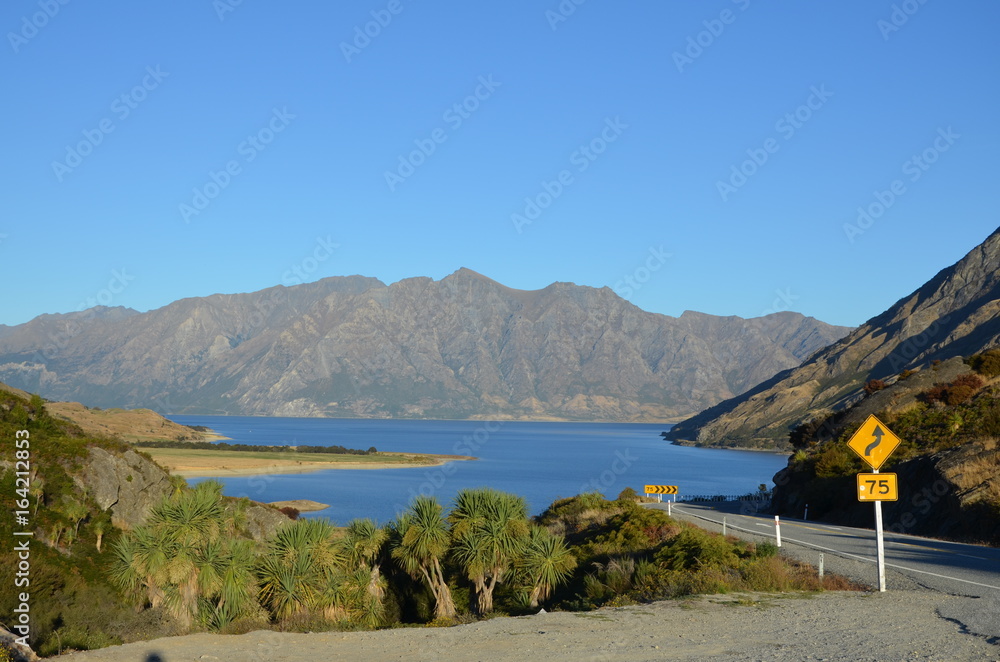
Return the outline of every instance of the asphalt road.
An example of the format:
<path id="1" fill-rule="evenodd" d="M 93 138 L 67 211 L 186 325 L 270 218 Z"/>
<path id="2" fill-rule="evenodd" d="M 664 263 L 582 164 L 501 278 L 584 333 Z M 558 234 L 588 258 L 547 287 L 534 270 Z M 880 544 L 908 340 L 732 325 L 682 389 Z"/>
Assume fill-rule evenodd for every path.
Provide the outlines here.
<path id="1" fill-rule="evenodd" d="M 995 640 L 1000 640 L 1000 548 L 964 544 L 886 532 L 884 536 L 887 582 L 887 590 L 928 590 L 969 598 L 941 615 L 962 624 L 968 631 Z M 816 566 L 822 552 L 826 569 L 877 588 L 876 546 L 875 531 L 781 517 L 780 528 L 783 553 Z M 774 516 L 753 514 L 752 509 L 738 503 L 672 504 L 671 511 L 675 517 L 692 521 L 711 530 L 719 531 L 725 518 L 727 533 L 747 539 L 776 541 Z M 669 505 L 665 502 L 647 506 L 667 511 Z"/>

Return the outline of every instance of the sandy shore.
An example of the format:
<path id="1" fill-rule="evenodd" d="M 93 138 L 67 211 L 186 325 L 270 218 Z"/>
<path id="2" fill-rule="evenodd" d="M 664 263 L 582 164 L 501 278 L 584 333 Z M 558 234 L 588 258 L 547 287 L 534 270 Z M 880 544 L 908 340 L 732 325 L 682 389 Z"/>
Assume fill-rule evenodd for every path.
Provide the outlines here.
<path id="1" fill-rule="evenodd" d="M 310 500 L 300 500 L 275 501 L 268 504 L 280 508 L 288 507 L 293 508 L 301 512 L 314 512 L 323 510 L 331 506 L 330 505 Z"/>
<path id="2" fill-rule="evenodd" d="M 246 453 L 239 451 L 217 451 L 190 449 L 143 448 L 156 462 L 175 475 L 187 478 L 239 476 L 286 473 L 301 473 L 332 469 L 379 469 L 424 468 L 439 466 L 452 461 L 475 460 L 470 456 L 399 453 L 358 456 L 350 455 L 339 455 L 301 454 L 305 459 L 266 457 L 255 457 L 263 453 Z"/>

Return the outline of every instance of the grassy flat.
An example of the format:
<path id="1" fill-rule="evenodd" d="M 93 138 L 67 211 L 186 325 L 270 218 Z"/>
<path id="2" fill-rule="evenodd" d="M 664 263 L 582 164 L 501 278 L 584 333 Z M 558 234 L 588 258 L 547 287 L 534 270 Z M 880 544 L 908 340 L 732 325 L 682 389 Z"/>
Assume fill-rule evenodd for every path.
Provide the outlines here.
<path id="1" fill-rule="evenodd" d="M 143 448 L 156 462 L 172 473 L 187 477 L 261 474 L 319 470 L 324 469 L 375 469 L 425 467 L 440 465 L 450 461 L 476 459 L 468 456 L 407 453 L 376 453 L 368 455 L 255 451 L 238 451 L 174 448 Z"/>

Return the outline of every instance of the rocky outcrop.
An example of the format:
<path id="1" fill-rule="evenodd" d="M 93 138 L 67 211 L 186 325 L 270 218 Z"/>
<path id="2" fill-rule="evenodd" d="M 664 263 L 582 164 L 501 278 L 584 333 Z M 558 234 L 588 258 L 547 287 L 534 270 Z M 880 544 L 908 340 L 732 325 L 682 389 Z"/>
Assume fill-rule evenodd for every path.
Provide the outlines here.
<path id="1" fill-rule="evenodd" d="M 119 528 L 130 529 L 143 524 L 154 506 L 174 491 L 168 473 L 150 459 L 131 449 L 119 454 L 97 447 L 90 447 L 88 458 L 80 472 L 74 475 L 74 480 L 81 489 L 92 496 L 101 510 L 111 509 L 112 523 Z"/>
<path id="2" fill-rule="evenodd" d="M 287 516 L 274 507 L 252 501 L 246 512 L 246 522 L 245 527 L 247 535 L 258 541 L 264 540 L 272 535 L 277 529 L 291 521 Z"/>
<path id="3" fill-rule="evenodd" d="M 848 335 L 814 355 L 801 365 L 784 371 L 736 397 L 724 401 L 678 424 L 670 432 L 668 438 L 705 445 L 742 446 L 771 446 L 785 442 L 792 426 L 846 407 L 858 399 L 861 387 L 870 379 L 891 379 L 902 371 L 928 365 L 932 361 L 970 355 L 1000 344 L 1000 230 L 954 265 L 941 271 L 933 279 Z"/>
<path id="4" fill-rule="evenodd" d="M 609 290 L 557 283 L 536 291 L 513 290 L 465 268 L 443 279 L 411 278 L 387 286 L 373 278 L 345 277 L 245 294 L 186 299 L 147 313 L 46 315 L 0 334 L 0 378 L 53 399 L 81 401 L 90 406 L 147 407 L 161 412 L 180 413 L 367 417 L 466 418 L 493 416 L 500 418 L 647 421 L 672 421 L 741 393 L 780 370 L 790 368 L 849 331 L 790 312 L 749 319 L 686 312 L 678 318 L 644 312 Z"/>
<path id="5" fill-rule="evenodd" d="M 41 660 L 30 647 L 17 641 L 20 636 L 8 630 L 2 625 L 0 625 L 0 660 L 10 660 L 10 662 L 38 662 Z M 5 654 L 10 657 L 4 657 Z"/>
<path id="6" fill-rule="evenodd" d="M 152 508 L 175 491 L 168 472 L 146 456 L 134 450 L 117 453 L 97 447 L 90 447 L 88 457 L 81 470 L 73 474 L 73 478 L 80 490 L 92 496 L 100 510 L 111 510 L 113 526 L 128 530 L 145 524 Z M 258 541 L 268 537 L 289 519 L 274 507 L 250 501 L 244 509 L 246 534 Z M 231 500 L 226 507 L 235 508 Z"/>

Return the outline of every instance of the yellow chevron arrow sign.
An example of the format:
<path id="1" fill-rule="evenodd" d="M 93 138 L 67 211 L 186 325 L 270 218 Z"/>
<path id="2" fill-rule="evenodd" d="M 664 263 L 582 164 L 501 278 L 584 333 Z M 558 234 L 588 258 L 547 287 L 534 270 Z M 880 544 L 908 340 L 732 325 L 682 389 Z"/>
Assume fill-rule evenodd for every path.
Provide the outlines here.
<path id="1" fill-rule="evenodd" d="M 674 495 L 678 494 L 678 486 L 672 485 L 673 486 L 663 485 L 645 485 L 644 492 L 647 494 L 670 494 Z"/>

